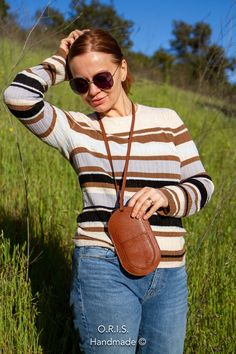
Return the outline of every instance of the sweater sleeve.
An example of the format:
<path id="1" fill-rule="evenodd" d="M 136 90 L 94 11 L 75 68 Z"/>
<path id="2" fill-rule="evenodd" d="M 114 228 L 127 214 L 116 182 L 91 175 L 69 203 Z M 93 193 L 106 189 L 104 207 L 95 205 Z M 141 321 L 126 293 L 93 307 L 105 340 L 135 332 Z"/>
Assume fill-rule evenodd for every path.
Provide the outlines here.
<path id="1" fill-rule="evenodd" d="M 173 140 L 180 160 L 181 180 L 179 184 L 175 185 L 168 185 L 160 189 L 162 190 L 169 202 L 168 207 L 158 211 L 162 215 L 177 217 L 182 217 L 191 215 L 197 212 L 205 206 L 210 200 L 214 190 L 214 186 L 210 176 L 206 172 L 200 159 L 198 151 L 195 144 L 192 139 L 187 128 L 176 112 L 172 111 L 174 121 L 176 122 L 175 129 L 173 129 Z"/>
<path id="2" fill-rule="evenodd" d="M 63 155 L 67 158 L 69 158 L 69 134 L 68 136 L 69 125 L 66 112 L 44 101 L 44 95 L 50 86 L 57 84 L 65 80 L 66 76 L 66 72 L 65 68 L 66 64 L 65 53 L 61 48 L 57 53 L 44 61 L 40 65 L 21 71 L 23 72 L 18 73 L 11 85 L 5 90 L 3 98 L 11 113 L 16 117 L 34 134 L 42 140 L 52 146 L 60 150 Z"/>

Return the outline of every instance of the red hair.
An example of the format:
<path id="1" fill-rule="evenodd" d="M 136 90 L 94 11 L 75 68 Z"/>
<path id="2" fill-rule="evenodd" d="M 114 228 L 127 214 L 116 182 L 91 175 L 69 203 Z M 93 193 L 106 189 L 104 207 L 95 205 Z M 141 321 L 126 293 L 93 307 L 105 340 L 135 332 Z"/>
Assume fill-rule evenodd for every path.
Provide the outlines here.
<path id="1" fill-rule="evenodd" d="M 69 67 L 69 64 L 72 59 L 77 56 L 90 52 L 101 52 L 110 54 L 114 57 L 114 62 L 118 64 L 122 62 L 123 56 L 121 49 L 114 37 L 113 37 L 107 32 L 103 30 L 99 29 L 94 29 L 87 31 L 77 38 L 71 47 L 68 55 L 67 62 L 67 67 L 69 78 L 73 78 L 72 77 Z M 130 90 L 132 78 L 130 73 L 128 69 L 126 80 L 122 82 L 123 90 L 128 94 Z"/>

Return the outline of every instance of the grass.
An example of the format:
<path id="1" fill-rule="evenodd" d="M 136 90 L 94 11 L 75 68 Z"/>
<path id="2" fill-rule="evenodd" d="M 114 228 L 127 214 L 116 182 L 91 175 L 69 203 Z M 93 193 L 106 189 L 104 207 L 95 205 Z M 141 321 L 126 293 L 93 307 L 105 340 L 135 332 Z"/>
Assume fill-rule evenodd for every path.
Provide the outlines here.
<path id="1" fill-rule="evenodd" d="M 76 176 L 71 167 L 58 152 L 52 149 L 31 134 L 9 114 L 1 101 L 0 112 L 0 232 L 2 232 L 0 239 L 0 352 L 9 353 L 78 353 L 68 301 L 71 267 L 72 238 L 76 228 L 76 217 L 81 208 L 81 195 Z M 134 85 L 131 98 L 136 102 L 153 106 L 168 107 L 176 110 L 188 127 L 199 149 L 204 166 L 215 182 L 215 191 L 212 201 L 202 212 L 184 220 L 184 224 L 188 231 L 186 239 L 187 247 L 187 262 L 189 289 L 189 312 L 185 353 L 203 354 L 210 353 L 235 353 L 236 334 L 235 325 L 236 312 L 235 307 L 235 285 L 236 263 L 235 250 L 236 210 L 236 175 L 235 171 L 236 157 L 235 143 L 236 127 L 236 117 L 228 117 L 216 108 L 213 97 L 208 98 L 166 85 L 159 85 L 146 81 L 139 81 Z M 20 69 L 37 64 L 52 53 L 41 50 L 27 52 L 21 57 L 21 47 L 2 40 L 0 44 L 3 60 L 0 65 L 1 85 L 2 90 Z M 71 93 L 66 82 L 50 90 L 46 99 L 64 109 L 86 111 L 79 98 Z M 17 58 L 20 58 L 19 63 L 11 72 Z M 26 203 L 26 189 L 28 196 Z"/>

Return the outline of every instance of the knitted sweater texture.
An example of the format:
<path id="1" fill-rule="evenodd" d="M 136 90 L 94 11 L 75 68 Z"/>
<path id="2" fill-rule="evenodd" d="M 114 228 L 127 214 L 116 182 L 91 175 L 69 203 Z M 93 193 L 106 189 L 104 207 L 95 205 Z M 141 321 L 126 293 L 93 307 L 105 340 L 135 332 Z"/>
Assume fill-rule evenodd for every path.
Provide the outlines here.
<path id="1" fill-rule="evenodd" d="M 62 51 L 45 60 L 42 64 L 20 72 L 4 93 L 4 99 L 10 111 L 34 134 L 42 140 L 60 151 L 70 162 L 78 176 L 83 198 L 83 209 L 77 220 L 78 226 L 74 239 L 75 244 L 79 246 L 100 246 L 115 249 L 107 231 L 107 222 L 111 213 L 115 207 L 117 199 L 113 177 L 100 127 L 95 113 L 87 115 L 82 113 L 62 110 L 44 101 L 44 94 L 51 85 L 57 84 L 65 80 L 65 58 Z M 169 200 L 169 207 L 159 211 L 150 217 L 149 221 L 160 247 L 162 256 L 159 267 L 175 267 L 182 266 L 185 262 L 185 255 L 184 236 L 186 232 L 182 224 L 181 218 L 198 212 L 210 199 L 214 189 L 211 179 L 207 174 L 200 160 L 197 149 L 184 123 L 175 111 L 165 108 L 155 108 L 137 104 L 136 118 L 124 199 L 124 204 L 127 204 L 132 195 L 144 187 L 160 188 Z M 110 147 L 117 183 L 121 185 L 128 140 L 132 116 L 128 115 L 121 117 L 102 117 Z"/>

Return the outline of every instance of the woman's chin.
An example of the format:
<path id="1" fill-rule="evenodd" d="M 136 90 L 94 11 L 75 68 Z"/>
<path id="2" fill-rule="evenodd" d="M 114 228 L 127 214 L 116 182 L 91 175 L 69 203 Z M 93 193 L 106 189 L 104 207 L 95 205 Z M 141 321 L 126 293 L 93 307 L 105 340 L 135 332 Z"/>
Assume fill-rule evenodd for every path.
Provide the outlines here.
<path id="1" fill-rule="evenodd" d="M 100 102 L 102 103 L 96 105 L 92 104 L 90 104 L 90 107 L 96 111 L 100 113 L 104 113 L 108 112 L 111 108 L 111 106 L 106 102 L 102 102 L 104 103 Z"/>

